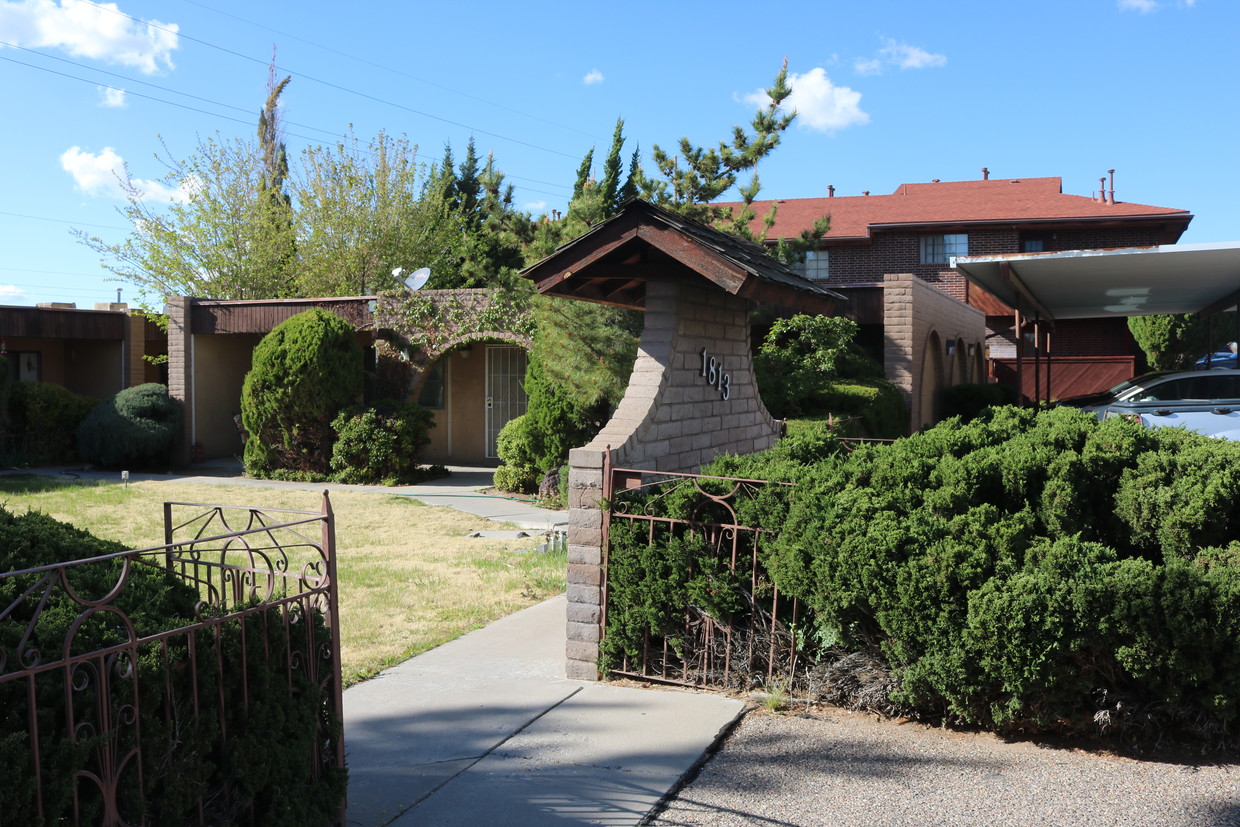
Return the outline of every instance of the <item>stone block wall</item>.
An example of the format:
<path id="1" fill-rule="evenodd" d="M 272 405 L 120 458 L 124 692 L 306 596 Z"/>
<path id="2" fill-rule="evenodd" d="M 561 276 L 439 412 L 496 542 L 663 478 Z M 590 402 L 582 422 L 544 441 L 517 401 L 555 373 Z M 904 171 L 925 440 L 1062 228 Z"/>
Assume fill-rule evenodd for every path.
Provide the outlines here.
<path id="1" fill-rule="evenodd" d="M 978 309 L 963 304 L 912 274 L 887 274 L 884 279 L 884 361 L 887 379 L 901 390 L 909 407 L 911 431 L 935 418 L 934 401 L 943 388 L 952 383 L 984 381 L 980 368 L 983 362 L 986 337 L 985 315 Z M 947 349 L 948 342 L 956 343 L 956 351 L 949 355 Z M 974 346 L 973 356 L 968 356 L 968 346 Z"/>
<path id="2" fill-rule="evenodd" d="M 174 466 L 188 465 L 191 461 L 193 437 L 193 376 L 191 314 L 192 298 L 183 296 L 170 296 L 166 305 L 168 320 L 168 391 L 171 398 L 179 400 L 183 407 L 183 422 L 181 438 L 173 451 L 172 458 Z"/>
<path id="3" fill-rule="evenodd" d="M 748 302 L 702 282 L 653 281 L 648 284 L 645 325 L 628 389 L 611 420 L 588 446 L 570 452 L 567 674 L 571 679 L 596 680 L 602 617 L 603 512 L 599 506 L 603 491 L 605 465 L 656 471 L 692 473 L 721 453 L 746 454 L 770 448 L 778 438 L 780 423 L 772 419 L 759 397 L 751 361 Z"/>

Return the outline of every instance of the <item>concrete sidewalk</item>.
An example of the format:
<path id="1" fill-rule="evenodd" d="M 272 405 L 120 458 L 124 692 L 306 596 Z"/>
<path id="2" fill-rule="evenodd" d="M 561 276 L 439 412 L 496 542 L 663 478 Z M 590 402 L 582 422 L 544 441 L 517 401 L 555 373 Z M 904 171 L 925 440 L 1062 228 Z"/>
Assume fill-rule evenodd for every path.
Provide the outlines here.
<path id="1" fill-rule="evenodd" d="M 567 680 L 565 676 L 566 600 L 563 595 L 508 617 L 409 660 L 344 692 L 345 740 L 349 773 L 348 824 L 362 827 L 432 825 L 636 825 L 687 774 L 745 709 L 741 701 L 706 694 L 638 689 Z M 448 478 L 412 486 L 384 487 L 248 479 L 235 460 L 217 460 L 193 466 L 187 473 L 130 475 L 130 480 L 317 490 L 356 490 L 413 497 L 430 505 L 443 506 L 536 532 L 565 527 L 568 513 L 538 508 L 521 500 L 479 493 L 491 484 L 493 469 L 458 467 Z M 45 468 L 38 473 L 120 483 L 119 473 Z"/>
<path id="2" fill-rule="evenodd" d="M 743 712 L 743 702 L 713 695 L 628 688 L 567 680 L 564 675 L 565 598 L 561 595 L 409 660 L 349 689 L 344 694 L 345 739 L 350 780 L 347 824 L 368 827 L 375 825 L 636 825 L 669 792 Z"/>

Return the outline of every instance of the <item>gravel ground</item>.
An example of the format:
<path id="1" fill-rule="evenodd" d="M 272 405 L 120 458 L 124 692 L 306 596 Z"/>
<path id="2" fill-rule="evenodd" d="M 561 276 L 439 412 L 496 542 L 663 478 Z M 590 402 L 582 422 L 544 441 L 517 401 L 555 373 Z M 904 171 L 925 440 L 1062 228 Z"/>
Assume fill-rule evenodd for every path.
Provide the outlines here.
<path id="1" fill-rule="evenodd" d="M 1006 742 L 987 734 L 962 733 L 895 721 L 879 721 L 872 715 L 836 710 L 806 714 L 771 714 L 758 710 L 749 713 L 697 775 L 651 823 L 658 825 L 823 825 L 857 827 L 872 825 L 1056 825 L 1146 825 L 1162 827 L 1240 827 L 1240 763 L 1218 764 L 1132 759 L 1071 749 Z"/>

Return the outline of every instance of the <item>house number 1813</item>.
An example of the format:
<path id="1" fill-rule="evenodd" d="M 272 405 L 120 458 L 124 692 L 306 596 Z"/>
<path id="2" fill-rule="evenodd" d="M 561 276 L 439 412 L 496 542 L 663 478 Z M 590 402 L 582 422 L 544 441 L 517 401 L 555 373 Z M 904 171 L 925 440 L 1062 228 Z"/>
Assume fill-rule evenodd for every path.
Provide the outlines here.
<path id="1" fill-rule="evenodd" d="M 700 376 L 706 379 L 708 384 L 720 393 L 721 398 L 726 401 L 730 396 L 730 388 L 731 376 L 723 370 L 722 360 L 709 355 L 705 347 L 700 350 L 701 364 Z"/>

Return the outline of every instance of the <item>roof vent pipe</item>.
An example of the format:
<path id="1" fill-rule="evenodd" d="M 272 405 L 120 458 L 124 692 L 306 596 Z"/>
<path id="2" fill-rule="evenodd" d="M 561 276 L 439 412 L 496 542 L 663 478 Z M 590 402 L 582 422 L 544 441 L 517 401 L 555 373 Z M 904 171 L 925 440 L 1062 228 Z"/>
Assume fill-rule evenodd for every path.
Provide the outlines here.
<path id="1" fill-rule="evenodd" d="M 1108 189 L 1108 202 L 1115 205 L 1114 182 L 1114 177 L 1115 169 L 1109 169 L 1108 173 L 1110 177 L 1110 181 Z"/>
<path id="2" fill-rule="evenodd" d="M 835 189 L 834 185 L 828 185 L 828 197 L 834 197 L 835 193 Z"/>
<path id="3" fill-rule="evenodd" d="M 983 176 L 983 180 L 989 180 L 989 176 L 990 172 L 987 167 L 983 167 L 981 170 Z"/>
<path id="4" fill-rule="evenodd" d="M 1105 176 L 1100 177 L 1100 188 L 1098 194 L 1098 200 L 1102 203 L 1106 203 L 1106 179 Z"/>

